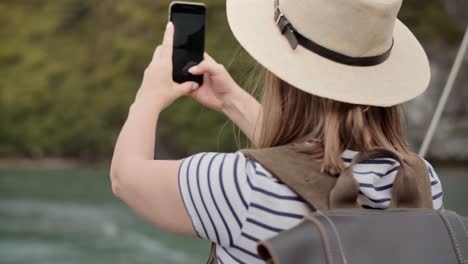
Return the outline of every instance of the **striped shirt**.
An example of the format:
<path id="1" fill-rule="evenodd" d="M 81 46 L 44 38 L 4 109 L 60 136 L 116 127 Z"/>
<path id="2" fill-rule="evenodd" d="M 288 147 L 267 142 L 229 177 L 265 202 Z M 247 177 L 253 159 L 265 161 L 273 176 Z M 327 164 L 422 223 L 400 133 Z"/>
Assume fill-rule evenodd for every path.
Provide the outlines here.
<path id="1" fill-rule="evenodd" d="M 282 231 L 297 225 L 310 210 L 300 197 L 283 184 L 277 180 L 257 162 L 246 158 L 240 151 L 235 153 L 200 153 L 182 160 L 179 170 L 179 186 L 182 198 L 191 218 L 193 226 L 199 237 L 209 240 L 216 243 L 219 263 L 263 263 L 256 253 L 256 245 L 258 241 L 270 238 Z M 400 164 L 394 160 L 385 158 L 371 160 L 355 165 L 353 169 L 354 175 L 360 186 L 359 202 L 364 208 L 375 209 L 384 209 L 390 205 L 392 185 Z M 443 206 L 441 182 L 430 164 L 426 160 L 432 187 L 433 208 L 438 209 Z M 347 166 L 357 152 L 346 150 L 342 155 L 343 160 Z"/>

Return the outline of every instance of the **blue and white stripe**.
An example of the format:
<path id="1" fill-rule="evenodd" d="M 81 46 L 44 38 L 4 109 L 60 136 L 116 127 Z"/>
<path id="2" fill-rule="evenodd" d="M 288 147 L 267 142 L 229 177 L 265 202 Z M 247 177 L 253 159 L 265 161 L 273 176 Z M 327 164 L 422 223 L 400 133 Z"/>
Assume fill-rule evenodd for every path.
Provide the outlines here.
<path id="1" fill-rule="evenodd" d="M 218 263 L 263 263 L 256 254 L 256 243 L 260 240 L 268 239 L 281 231 L 295 226 L 310 210 L 300 197 L 299 197 L 286 186 L 277 180 L 260 164 L 247 158 L 240 152 L 234 153 L 201 153 L 183 160 L 179 169 L 179 186 L 182 197 L 193 223 L 194 228 L 199 236 L 217 243 Z M 360 194 L 359 201 L 364 208 L 375 209 L 384 209 L 390 205 L 392 185 L 398 170 L 399 165 L 397 161 L 385 158 L 367 161 L 356 165 L 353 169 L 354 175 L 360 186 Z M 439 210 L 443 205 L 443 194 L 440 180 L 430 164 L 426 162 L 430 174 L 434 208 Z M 348 150 L 342 154 L 343 161 L 348 165 L 356 153 Z"/>

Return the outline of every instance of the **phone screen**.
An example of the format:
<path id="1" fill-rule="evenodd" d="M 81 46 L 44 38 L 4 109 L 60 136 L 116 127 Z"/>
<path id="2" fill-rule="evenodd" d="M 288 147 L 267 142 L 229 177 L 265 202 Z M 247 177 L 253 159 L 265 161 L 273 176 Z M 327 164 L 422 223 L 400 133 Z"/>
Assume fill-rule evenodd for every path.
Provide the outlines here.
<path id="1" fill-rule="evenodd" d="M 199 5 L 176 3 L 171 6 L 171 12 L 170 19 L 173 23 L 175 27 L 175 31 L 173 57 L 173 80 L 178 83 L 182 83 L 188 81 L 195 81 L 201 85 L 203 81 L 203 76 L 199 75 L 193 75 L 188 72 L 189 68 L 200 63 L 203 59 L 205 39 L 205 19 L 206 9 L 203 5 Z"/>

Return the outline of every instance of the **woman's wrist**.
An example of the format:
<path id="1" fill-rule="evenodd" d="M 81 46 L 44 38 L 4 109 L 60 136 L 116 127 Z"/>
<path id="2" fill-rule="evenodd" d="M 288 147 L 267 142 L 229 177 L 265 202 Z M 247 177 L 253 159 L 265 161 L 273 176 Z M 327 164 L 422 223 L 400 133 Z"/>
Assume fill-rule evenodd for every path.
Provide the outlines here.
<path id="1" fill-rule="evenodd" d="M 225 115 L 230 116 L 230 114 L 237 112 L 239 112 L 241 107 L 242 107 L 242 102 L 245 101 L 246 97 L 249 96 L 241 87 L 237 87 L 237 88 L 233 90 L 230 94 L 226 95 L 224 101 L 223 99 L 222 111 Z"/>
<path id="2" fill-rule="evenodd" d="M 229 97 L 224 103 L 223 109 L 223 113 L 231 119 L 243 132 L 251 141 L 255 143 L 255 134 L 257 130 L 257 124 L 261 111 L 261 106 L 257 100 L 252 96 L 241 88 L 239 89 L 229 96 Z"/>
<path id="3" fill-rule="evenodd" d="M 143 99 L 136 98 L 132 105 L 130 107 L 130 112 L 139 112 L 154 116 L 154 115 L 158 114 L 163 111 L 164 107 L 162 103 L 160 103 L 156 100 L 154 101 L 150 101 Z"/>

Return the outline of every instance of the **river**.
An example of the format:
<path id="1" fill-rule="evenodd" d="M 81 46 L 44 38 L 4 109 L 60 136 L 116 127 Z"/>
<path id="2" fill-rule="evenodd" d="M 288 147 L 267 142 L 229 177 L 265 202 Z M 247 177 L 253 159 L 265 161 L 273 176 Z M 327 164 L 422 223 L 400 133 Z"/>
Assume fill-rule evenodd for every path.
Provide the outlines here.
<path id="1" fill-rule="evenodd" d="M 175 236 L 163 231 L 141 219 L 112 195 L 107 174 L 104 170 L 77 169 L 59 170 L 42 170 L 2 169 L 0 173 L 0 264 L 77 264 L 82 263 L 115 264 L 123 263 L 142 264 L 150 263 L 177 264 L 203 263 L 208 252 L 209 244 L 198 239 L 191 239 Z M 468 216 L 468 174 L 464 168 L 440 167 L 438 171 L 444 186 L 446 207 Z"/>

